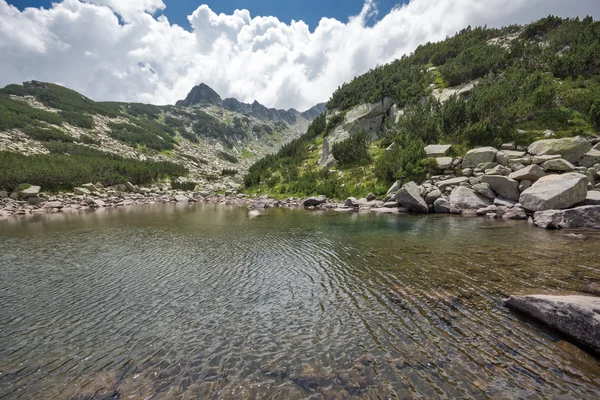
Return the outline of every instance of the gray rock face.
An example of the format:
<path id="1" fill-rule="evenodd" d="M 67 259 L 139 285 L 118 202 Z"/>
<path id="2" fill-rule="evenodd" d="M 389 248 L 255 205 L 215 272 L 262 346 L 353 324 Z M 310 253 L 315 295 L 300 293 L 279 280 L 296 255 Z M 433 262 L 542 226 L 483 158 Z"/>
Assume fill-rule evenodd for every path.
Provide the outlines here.
<path id="1" fill-rule="evenodd" d="M 518 188 L 519 184 L 516 180 L 503 176 L 493 175 L 486 175 L 482 177 L 482 182 L 488 184 L 492 191 L 493 191 L 498 195 L 504 198 L 511 200 L 519 200 L 519 192 Z"/>
<path id="2" fill-rule="evenodd" d="M 600 150 L 596 149 L 592 149 L 582 157 L 582 158 L 579 162 L 580 165 L 588 168 L 596 164 L 600 163 Z"/>
<path id="3" fill-rule="evenodd" d="M 450 196 L 449 200 L 453 207 L 462 210 L 475 210 L 486 207 L 490 204 L 490 200 L 482 196 L 471 189 L 463 186 L 459 186 L 453 190 Z"/>
<path id="4" fill-rule="evenodd" d="M 524 208 L 531 211 L 541 211 L 553 209 L 562 209 L 570 207 L 585 200 L 587 193 L 587 178 L 583 175 L 576 173 L 569 173 L 561 175 L 550 175 L 541 178 L 529 188 L 522 192 L 520 196 L 519 201 Z"/>
<path id="5" fill-rule="evenodd" d="M 324 196 L 320 196 L 316 197 L 311 197 L 306 199 L 303 203 L 304 207 L 309 207 L 314 206 L 312 207 L 318 206 L 325 203 L 328 199 Z"/>
<path id="6" fill-rule="evenodd" d="M 35 197 L 39 195 L 41 188 L 40 186 L 39 186 L 32 185 L 27 188 L 22 190 L 19 190 L 19 195 L 20 197 L 25 199 L 31 197 Z"/>
<path id="7" fill-rule="evenodd" d="M 555 159 L 544 162 L 541 166 L 544 171 L 559 172 L 569 172 L 575 169 L 574 165 L 568 161 L 564 159 L 560 158 L 561 159 Z"/>
<path id="8" fill-rule="evenodd" d="M 92 183 L 89 183 L 81 185 L 81 187 L 90 191 L 91 192 L 98 192 L 98 188 L 93 184 Z"/>
<path id="9" fill-rule="evenodd" d="M 62 203 L 59 201 L 49 201 L 51 202 L 47 202 L 44 206 L 44 208 L 55 208 L 60 209 L 64 207 L 63 203 Z"/>
<path id="10" fill-rule="evenodd" d="M 592 205 L 563 210 L 555 210 L 539 211 L 534 214 L 534 222 L 536 226 L 548 229 L 566 229 L 579 228 L 600 229 L 600 205 Z"/>
<path id="11" fill-rule="evenodd" d="M 498 150 L 492 147 L 484 147 L 471 150 L 465 154 L 462 165 L 463 168 L 470 168 L 475 167 L 482 163 L 494 162 Z"/>
<path id="12" fill-rule="evenodd" d="M 585 154 L 591 150 L 592 146 L 585 138 L 579 137 L 574 138 L 552 139 L 538 141 L 531 144 L 528 148 L 528 153 L 538 156 L 559 154 L 566 160 L 572 163 L 577 163 Z"/>
<path id="13" fill-rule="evenodd" d="M 587 199 L 579 205 L 585 206 L 583 205 L 600 205 L 600 191 L 588 191 L 586 198 Z"/>
<path id="14" fill-rule="evenodd" d="M 438 198 L 434 203 L 434 211 L 437 213 L 451 213 L 452 211 L 452 206 L 450 202 L 447 199 L 443 198 Z"/>
<path id="15" fill-rule="evenodd" d="M 582 296 L 572 295 L 566 296 L 532 295 L 530 296 L 512 296 L 506 301 L 506 305 L 526 313 L 554 328 L 570 336 L 584 344 L 596 350 L 600 350 L 600 298 L 591 296 Z"/>
<path id="16" fill-rule="evenodd" d="M 385 208 L 396 208 L 400 207 L 400 204 L 396 201 L 388 201 L 390 202 L 385 202 L 382 207 Z"/>
<path id="17" fill-rule="evenodd" d="M 127 190 L 131 192 L 135 192 L 136 191 L 136 187 L 131 182 L 127 182 L 124 184 Z"/>
<path id="18" fill-rule="evenodd" d="M 387 193 L 387 195 L 392 195 L 396 193 L 400 188 L 401 187 L 401 183 L 400 181 L 396 181 L 390 188 Z"/>
<path id="19" fill-rule="evenodd" d="M 423 213 L 428 213 L 429 211 L 427 204 L 423 198 L 421 197 L 420 192 L 418 185 L 414 182 L 408 182 L 400 188 L 396 195 L 396 200 L 404 207 L 411 211 Z"/>
<path id="20" fill-rule="evenodd" d="M 519 181 L 526 180 L 532 181 L 536 181 L 540 178 L 546 175 L 546 174 L 542 168 L 535 164 L 533 164 L 521 169 L 516 171 L 510 174 L 509 178 Z"/>
<path id="21" fill-rule="evenodd" d="M 442 145 L 438 144 L 436 145 L 429 145 L 424 148 L 427 157 L 442 157 L 446 155 L 451 148 L 451 145 Z"/>

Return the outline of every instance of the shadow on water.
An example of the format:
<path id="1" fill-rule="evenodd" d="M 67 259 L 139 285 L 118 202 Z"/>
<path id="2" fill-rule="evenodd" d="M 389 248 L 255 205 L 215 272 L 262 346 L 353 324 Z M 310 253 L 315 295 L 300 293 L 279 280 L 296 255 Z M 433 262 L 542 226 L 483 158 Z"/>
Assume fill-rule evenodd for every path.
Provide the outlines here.
<path id="1" fill-rule="evenodd" d="M 530 398 L 597 398 L 600 394 L 600 359 L 563 336 L 503 306 L 502 297 L 510 294 L 580 292 L 593 293 L 600 281 L 600 236 L 594 232 L 541 231 L 521 222 L 502 222 L 446 216 L 379 215 L 320 213 L 274 209 L 254 221 L 247 218 L 247 209 L 216 205 L 159 205 L 81 214 L 48 215 L 0 221 L 0 263 L 3 267 L 0 291 L 0 397 L 11 399 L 60 399 L 325 398 Z"/>

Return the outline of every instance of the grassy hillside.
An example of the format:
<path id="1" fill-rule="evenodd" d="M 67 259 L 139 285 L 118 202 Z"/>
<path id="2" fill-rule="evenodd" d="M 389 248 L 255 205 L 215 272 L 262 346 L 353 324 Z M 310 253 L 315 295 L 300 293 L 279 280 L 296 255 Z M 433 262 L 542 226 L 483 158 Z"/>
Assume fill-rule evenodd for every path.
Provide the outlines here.
<path id="1" fill-rule="evenodd" d="M 250 165 L 250 161 L 275 150 L 284 142 L 297 135 L 292 127 L 280 122 L 266 121 L 221 109 L 215 106 L 195 107 L 159 106 L 135 103 L 96 102 L 74 91 L 55 84 L 33 81 L 18 85 L 9 85 L 0 90 L 0 189 L 13 189 L 21 183 L 34 183 L 46 189 L 68 189 L 85 182 L 99 182 L 110 185 L 127 181 L 139 184 L 147 184 L 156 180 L 181 176 L 190 176 L 195 180 L 208 186 L 218 182 L 242 181 L 239 173 Z"/>
<path id="2" fill-rule="evenodd" d="M 600 24 L 589 17 L 582 19 L 563 19 L 551 16 L 526 26 L 512 26 L 500 29 L 467 28 L 440 43 L 428 43 L 417 48 L 413 54 L 376 68 L 337 89 L 327 104 L 331 116 L 315 120 L 305 135 L 286 146 L 278 153 L 254 164 L 245 178 L 246 192 L 268 192 L 275 195 L 305 195 L 322 194 L 336 198 L 365 195 L 370 191 L 381 195 L 397 179 L 404 181 L 423 178 L 427 174 L 431 160 L 424 159 L 423 147 L 428 144 L 443 143 L 453 144 L 456 156 L 477 145 L 498 145 L 510 141 L 526 144 L 540 137 L 546 129 L 554 130 L 557 137 L 594 134 L 600 127 Z M 380 102 L 389 96 L 404 113 L 397 122 L 387 119 L 376 142 L 370 142 L 359 134 L 333 146 L 332 153 L 339 163 L 333 168 L 321 168 L 316 165 L 324 139 L 344 118 L 345 112 L 360 104 Z M 453 96 L 446 102 L 436 100 L 434 92 L 473 81 L 477 84 L 467 98 Z"/>

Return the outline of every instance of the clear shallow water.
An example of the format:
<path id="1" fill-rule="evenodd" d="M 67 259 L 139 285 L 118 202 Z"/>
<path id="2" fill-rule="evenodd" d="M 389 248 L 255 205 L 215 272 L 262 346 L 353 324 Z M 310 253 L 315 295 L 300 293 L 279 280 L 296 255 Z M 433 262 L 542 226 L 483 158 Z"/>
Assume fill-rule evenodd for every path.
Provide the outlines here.
<path id="1" fill-rule="evenodd" d="M 506 310 L 500 302 L 503 294 L 579 290 L 600 282 L 600 234 L 589 232 L 584 240 L 569 238 L 564 233 L 535 229 L 522 222 L 504 223 L 448 216 L 390 216 L 307 213 L 303 211 L 272 210 L 257 220 L 248 220 L 246 209 L 216 205 L 176 206 L 171 205 L 70 215 L 56 215 L 0 221 L 0 398 L 14 399 L 50 399 L 347 398 L 596 398 L 600 397 L 600 360 L 528 319 Z"/>

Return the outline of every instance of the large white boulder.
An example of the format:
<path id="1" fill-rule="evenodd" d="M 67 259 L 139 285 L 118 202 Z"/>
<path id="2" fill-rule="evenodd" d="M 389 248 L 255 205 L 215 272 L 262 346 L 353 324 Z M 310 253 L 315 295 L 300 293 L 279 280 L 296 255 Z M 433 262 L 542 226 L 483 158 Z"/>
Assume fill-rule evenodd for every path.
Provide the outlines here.
<path id="1" fill-rule="evenodd" d="M 18 193 L 21 198 L 27 198 L 34 197 L 38 196 L 41 190 L 41 186 L 32 185 L 26 186 L 28 185 L 21 185 L 19 189 Z"/>
<path id="2" fill-rule="evenodd" d="M 464 210 L 475 210 L 486 207 L 490 204 L 490 200 L 483 196 L 477 193 L 471 189 L 463 186 L 457 186 L 452 192 L 449 200 L 452 206 L 457 209 Z"/>
<path id="3" fill-rule="evenodd" d="M 473 149 L 466 153 L 463 159 L 462 168 L 470 168 L 477 167 L 478 165 L 483 163 L 494 162 L 498 150 L 492 147 L 483 147 L 479 148 Z"/>
<path id="4" fill-rule="evenodd" d="M 584 137 L 576 137 L 572 138 L 550 139 L 537 141 L 531 144 L 528 148 L 528 153 L 538 156 L 549 155 L 554 155 L 558 154 L 571 163 L 577 163 L 588 152 L 592 149 L 591 145 Z"/>
<path id="5" fill-rule="evenodd" d="M 587 193 L 587 177 L 578 173 L 568 173 L 561 175 L 549 175 L 541 178 L 529 188 L 522 192 L 520 196 L 519 201 L 524 208 L 531 211 L 540 211 L 554 209 L 562 209 L 570 207 L 585 200 Z"/>
<path id="6" fill-rule="evenodd" d="M 530 295 L 528 296 L 510 296 L 506 301 L 506 305 L 528 314 L 554 328 L 576 339 L 582 343 L 596 350 L 600 350 L 600 297 L 572 295 L 565 296 L 547 295 Z"/>

